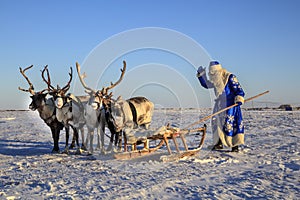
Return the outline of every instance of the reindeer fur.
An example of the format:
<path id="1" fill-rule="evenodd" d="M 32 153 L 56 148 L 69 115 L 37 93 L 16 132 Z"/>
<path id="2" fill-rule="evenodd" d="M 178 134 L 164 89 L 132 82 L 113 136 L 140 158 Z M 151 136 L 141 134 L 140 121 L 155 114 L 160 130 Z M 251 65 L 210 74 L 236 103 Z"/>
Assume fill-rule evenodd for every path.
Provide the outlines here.
<path id="1" fill-rule="evenodd" d="M 134 136 L 133 129 L 140 126 L 148 129 L 152 119 L 154 104 L 144 97 L 134 97 L 127 100 L 123 100 L 121 96 L 116 99 L 111 101 L 111 112 L 114 123 L 115 128 L 118 133 L 119 131 L 123 132 L 125 146 L 124 147 L 126 152 L 127 148 L 127 140 L 130 144 L 130 142 Z M 121 137 L 120 140 L 121 142 Z"/>

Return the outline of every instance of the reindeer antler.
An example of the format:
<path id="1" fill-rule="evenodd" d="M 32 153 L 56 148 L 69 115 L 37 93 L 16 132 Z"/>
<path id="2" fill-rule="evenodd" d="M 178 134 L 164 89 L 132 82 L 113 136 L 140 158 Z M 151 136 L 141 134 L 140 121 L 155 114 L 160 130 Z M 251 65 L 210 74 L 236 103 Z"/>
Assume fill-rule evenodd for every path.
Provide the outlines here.
<path id="1" fill-rule="evenodd" d="M 48 90 L 51 91 L 55 90 L 55 86 L 54 88 L 51 84 L 50 74 L 48 69 L 48 65 L 46 65 L 42 71 L 42 78 L 45 83 L 46 81 L 47 87 L 48 85 Z M 44 75 L 45 71 L 47 72 L 47 81 Z"/>
<path id="2" fill-rule="evenodd" d="M 33 85 L 30 81 L 28 77 L 25 75 L 25 71 L 33 67 L 33 65 L 32 65 L 28 67 L 23 70 L 22 69 L 21 67 L 19 68 L 20 72 L 26 80 L 27 81 L 29 85 L 29 89 L 27 89 L 27 90 L 20 87 L 17 88 L 22 91 L 31 93 L 33 95 L 35 94 Z"/>
<path id="3" fill-rule="evenodd" d="M 119 70 L 121 70 L 121 74 L 119 80 L 117 82 L 113 83 L 111 81 L 111 85 L 107 87 L 102 89 L 101 93 L 104 95 L 107 95 L 108 91 L 109 90 L 113 88 L 121 82 L 124 76 L 126 69 L 126 63 L 127 62 L 123 61 L 123 68 Z"/>
<path id="4" fill-rule="evenodd" d="M 53 86 L 51 84 L 50 74 L 48 69 L 48 65 L 46 65 L 42 71 L 42 77 L 43 81 L 47 84 L 48 88 L 48 91 L 54 93 L 52 92 L 56 92 L 63 91 L 65 93 L 69 90 L 71 81 L 72 81 L 72 68 L 71 66 L 70 69 L 71 72 L 69 73 L 70 79 L 66 85 L 66 86 L 61 89 L 60 89 L 58 85 L 57 84 L 57 89 Z M 47 79 L 46 79 L 44 74 L 46 70 L 47 74 Z"/>
<path id="5" fill-rule="evenodd" d="M 80 69 L 81 69 L 79 64 L 80 63 L 76 62 L 76 67 L 79 78 L 80 81 L 82 85 L 86 90 L 84 90 L 88 93 L 92 93 L 90 92 L 96 93 L 96 91 L 87 86 L 85 82 L 84 83 L 84 79 L 86 76 L 85 72 L 82 74 L 81 75 Z"/>
<path id="6" fill-rule="evenodd" d="M 71 66 L 70 69 L 71 72 L 69 73 L 70 79 L 65 87 L 62 88 L 62 89 L 65 93 L 69 90 L 71 81 L 72 81 L 72 68 Z"/>

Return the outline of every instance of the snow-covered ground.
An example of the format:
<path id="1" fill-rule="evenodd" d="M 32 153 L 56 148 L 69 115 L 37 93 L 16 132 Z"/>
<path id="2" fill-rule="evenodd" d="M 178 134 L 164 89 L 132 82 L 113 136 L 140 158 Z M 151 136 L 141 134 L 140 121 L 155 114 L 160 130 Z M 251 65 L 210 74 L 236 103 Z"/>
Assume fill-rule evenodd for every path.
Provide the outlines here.
<path id="1" fill-rule="evenodd" d="M 246 130 L 246 144 L 239 153 L 209 151 L 208 147 L 211 143 L 211 136 L 210 125 L 204 147 L 197 156 L 175 162 L 162 162 L 159 158 L 167 153 L 165 146 L 154 154 L 139 158 L 125 161 L 113 159 L 112 153 L 102 155 L 96 150 L 93 156 L 69 154 L 50 154 L 53 144 L 49 129 L 39 117 L 36 111 L 0 111 L 0 199 L 201 199 L 300 199 L 300 156 L 299 152 L 300 132 L 300 112 L 273 111 L 269 110 L 261 111 L 249 111 L 243 110 Z M 187 110 L 155 110 L 151 127 L 155 128 L 170 122 L 178 126 L 183 127 L 211 113 L 210 109 L 189 109 Z M 60 137 L 60 149 L 64 149 L 64 131 Z M 194 138 L 188 138 L 191 142 Z"/>

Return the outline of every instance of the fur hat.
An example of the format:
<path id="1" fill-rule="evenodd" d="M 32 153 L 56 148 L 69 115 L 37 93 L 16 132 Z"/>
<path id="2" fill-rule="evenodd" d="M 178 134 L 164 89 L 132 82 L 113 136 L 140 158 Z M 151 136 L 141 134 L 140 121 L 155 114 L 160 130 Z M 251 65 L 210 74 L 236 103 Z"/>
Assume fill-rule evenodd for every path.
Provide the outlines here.
<path id="1" fill-rule="evenodd" d="M 209 73 L 213 74 L 217 71 L 221 70 L 222 68 L 221 64 L 217 61 L 211 61 L 209 65 Z"/>

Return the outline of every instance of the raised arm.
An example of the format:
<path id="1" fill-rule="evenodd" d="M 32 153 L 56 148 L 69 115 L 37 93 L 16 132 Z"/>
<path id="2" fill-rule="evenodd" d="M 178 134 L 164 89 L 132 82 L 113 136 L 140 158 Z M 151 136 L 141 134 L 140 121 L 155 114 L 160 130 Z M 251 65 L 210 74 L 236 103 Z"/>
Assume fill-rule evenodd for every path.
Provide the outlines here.
<path id="1" fill-rule="evenodd" d="M 202 87 L 207 88 L 205 89 L 213 88 L 213 84 L 207 79 L 206 72 L 205 68 L 204 68 L 201 66 L 200 66 L 197 71 L 196 77 L 197 76 L 200 83 Z"/>

